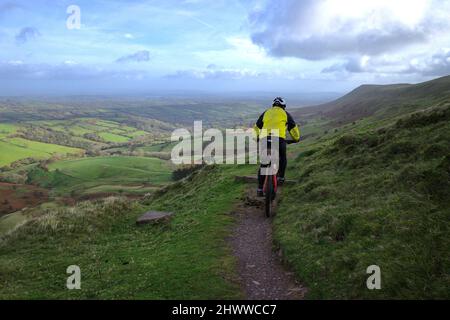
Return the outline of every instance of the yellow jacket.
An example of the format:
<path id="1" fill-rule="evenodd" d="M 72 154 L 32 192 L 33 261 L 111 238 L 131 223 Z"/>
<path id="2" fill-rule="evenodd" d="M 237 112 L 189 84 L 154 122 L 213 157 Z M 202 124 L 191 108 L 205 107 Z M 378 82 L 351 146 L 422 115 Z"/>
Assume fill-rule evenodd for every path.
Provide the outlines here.
<path id="1" fill-rule="evenodd" d="M 277 136 L 280 138 L 286 139 L 286 129 L 288 130 L 294 141 L 300 141 L 300 132 L 299 128 L 295 122 L 291 115 L 282 108 L 275 106 L 265 111 L 259 118 L 254 127 L 255 132 L 257 137 L 263 138 L 269 135 Z"/>

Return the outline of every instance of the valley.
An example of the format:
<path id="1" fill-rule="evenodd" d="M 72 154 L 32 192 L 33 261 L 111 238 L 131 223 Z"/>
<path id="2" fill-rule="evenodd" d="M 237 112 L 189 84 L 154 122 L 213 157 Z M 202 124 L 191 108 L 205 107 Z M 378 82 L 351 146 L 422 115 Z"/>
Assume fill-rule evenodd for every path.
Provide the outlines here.
<path id="1" fill-rule="evenodd" d="M 207 108 L 191 103 L 180 109 L 175 101 L 139 110 L 132 101 L 128 110 L 125 101 L 119 101 L 114 108 L 101 105 L 97 109 L 85 107 L 82 98 L 77 107 L 59 106 L 53 111 L 40 104 L 23 113 L 9 110 L 4 105 L 0 112 L 9 118 L 0 127 L 2 169 L 0 175 L 2 195 L 12 201 L 0 207 L 4 211 L 0 221 L 0 298 L 103 299 L 245 299 L 245 294 L 239 284 L 236 258 L 227 242 L 236 225 L 236 208 L 248 202 L 248 186 L 235 180 L 235 176 L 255 175 L 256 165 L 211 165 L 192 168 L 176 167 L 167 158 L 173 145 L 169 140 L 171 128 L 192 126 L 192 119 L 205 121 L 205 128 L 249 127 L 265 106 L 251 100 L 246 107 L 220 101 Z M 289 146 L 287 176 L 298 184 L 283 187 L 273 226 L 274 246 L 299 282 L 307 288 L 306 299 L 448 299 L 450 219 L 450 91 L 450 77 L 444 77 L 427 83 L 414 85 L 363 86 L 336 100 L 319 106 L 289 110 L 300 124 L 303 138 L 300 144 Z M 66 275 L 63 271 L 70 261 L 80 265 L 85 276 L 84 290 L 67 291 L 61 287 Z M 152 225 L 136 228 L 135 219 L 147 210 L 176 212 L 169 225 Z M 366 267 L 379 264 L 382 274 L 382 290 L 368 290 L 366 286 Z M 23 154 L 6 152 L 8 145 L 25 150 Z"/>

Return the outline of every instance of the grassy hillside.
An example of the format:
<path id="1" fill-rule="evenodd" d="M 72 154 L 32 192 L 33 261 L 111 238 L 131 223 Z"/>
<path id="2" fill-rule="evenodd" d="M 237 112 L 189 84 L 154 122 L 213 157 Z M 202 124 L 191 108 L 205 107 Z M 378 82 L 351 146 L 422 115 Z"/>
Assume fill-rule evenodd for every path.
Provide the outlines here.
<path id="1" fill-rule="evenodd" d="M 291 161 L 288 174 L 298 180 L 298 186 L 285 188 L 275 225 L 277 243 L 283 248 L 287 260 L 310 289 L 310 298 L 387 298 L 406 299 L 449 298 L 450 262 L 450 203 L 447 198 L 450 193 L 450 104 L 445 107 L 437 107 L 392 121 L 379 122 L 372 120 L 359 125 L 346 127 L 317 141 L 306 141 L 295 161 Z M 366 268 L 373 264 L 380 265 L 382 274 L 382 290 L 369 291 L 365 286 Z"/>
<path id="2" fill-rule="evenodd" d="M 311 113 L 319 114 L 331 119 L 336 123 L 347 123 L 359 120 L 365 117 L 372 116 L 376 119 L 388 118 L 423 109 L 431 105 L 442 105 L 450 101 L 450 76 L 449 76 L 426 82 L 413 85 L 406 84 L 388 85 L 364 85 L 354 90 L 348 94 L 334 101 L 315 107 L 300 109 L 293 112 L 293 116 L 300 120 Z"/>
<path id="3" fill-rule="evenodd" d="M 133 192 L 147 193 L 150 189 L 143 186 L 154 187 L 169 182 L 171 178 L 171 169 L 166 161 L 154 158 L 129 157 L 121 156 L 114 156 L 112 157 L 98 157 L 59 161 L 52 163 L 48 166 L 48 171 L 38 167 L 34 167 L 28 175 L 30 183 L 53 189 L 55 193 L 63 195 L 71 194 L 104 193 L 122 191 L 127 193 L 129 188 Z"/>
<path id="4" fill-rule="evenodd" d="M 241 170 L 248 171 L 245 167 L 241 169 L 208 167 L 190 179 L 167 188 L 152 199 L 146 201 L 147 205 L 121 200 L 108 199 L 104 201 L 81 203 L 72 209 L 50 209 L 1 239 L 0 244 L 0 299 L 22 298 L 38 298 L 169 299 L 222 299 L 243 297 L 235 281 L 234 261 L 225 242 L 234 218 L 228 214 L 241 194 L 243 186 L 234 182 L 233 175 Z M 135 220 L 143 211 L 150 209 L 167 210 L 177 213 L 168 226 L 153 226 L 135 227 Z M 80 265 L 82 274 L 82 289 L 70 291 L 65 288 L 67 266 L 73 264 Z"/>

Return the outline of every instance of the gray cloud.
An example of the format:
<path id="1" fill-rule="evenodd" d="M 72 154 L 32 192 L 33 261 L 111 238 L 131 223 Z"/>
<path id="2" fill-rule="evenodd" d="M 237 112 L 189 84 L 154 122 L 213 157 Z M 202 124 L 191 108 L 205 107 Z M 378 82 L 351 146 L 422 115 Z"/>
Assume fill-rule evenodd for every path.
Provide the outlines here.
<path id="1" fill-rule="evenodd" d="M 384 14 L 380 10 L 378 18 L 383 22 L 382 27 L 368 27 L 363 18 L 336 18 L 332 21 L 320 21 L 320 5 L 324 4 L 324 0 L 307 0 L 303 1 L 291 0 L 270 1 L 263 9 L 252 13 L 249 17 L 253 29 L 251 38 L 254 43 L 266 49 L 269 54 L 278 57 L 295 57 L 310 60 L 319 60 L 337 57 L 345 57 L 349 55 L 378 55 L 398 50 L 413 44 L 425 43 L 434 29 L 442 28 L 442 21 L 428 17 L 418 25 L 411 27 L 400 22 L 389 16 L 388 11 Z M 316 30 L 317 25 L 327 22 L 332 26 L 332 30 L 320 31 Z"/>
<path id="2" fill-rule="evenodd" d="M 11 62 L 0 62 L 0 80 L 53 80 L 62 81 L 85 80 L 118 79 L 141 79 L 147 76 L 145 73 L 135 70 L 107 70 L 102 68 L 75 64 L 61 64 L 57 65 L 41 64 L 29 64 L 18 61 L 13 61 Z"/>
<path id="3" fill-rule="evenodd" d="M 143 51 L 139 51 L 133 54 L 128 55 L 121 57 L 116 60 L 117 63 L 139 62 L 146 62 L 150 60 L 150 52 L 146 50 L 141 50 Z"/>
<path id="4" fill-rule="evenodd" d="M 322 73 L 327 74 L 333 74 L 342 75 L 356 73 L 367 73 L 401 75 L 418 75 L 424 77 L 438 77 L 448 75 L 450 74 L 450 51 L 439 51 L 441 52 L 434 53 L 418 58 L 411 59 L 406 57 L 400 57 L 396 59 L 387 59 L 383 57 L 368 58 L 366 61 L 358 57 L 352 57 L 341 63 L 334 64 L 322 70 Z"/>
<path id="5" fill-rule="evenodd" d="M 268 33 L 257 33 L 252 36 L 252 40 L 257 44 L 266 48 L 271 55 L 279 57 L 296 57 L 311 60 L 320 60 L 350 54 L 373 55 L 377 55 L 394 50 L 399 49 L 407 45 L 426 41 L 427 38 L 425 33 L 421 31 L 414 32 L 409 30 L 399 28 L 393 29 L 388 32 L 382 33 L 378 31 L 372 31 L 354 36 L 341 33 L 341 35 L 313 36 L 303 39 L 297 39 L 293 37 L 289 37 L 273 42 Z"/>
<path id="6" fill-rule="evenodd" d="M 364 69 L 358 61 L 354 59 L 350 59 L 343 63 L 334 64 L 330 66 L 323 69 L 321 73 L 341 73 L 343 72 L 358 73 L 366 71 Z"/>
<path id="7" fill-rule="evenodd" d="M 424 76 L 428 76 L 435 77 L 449 75 L 450 73 L 450 51 L 442 52 L 436 53 L 422 61 L 419 61 L 415 63 L 411 63 L 407 69 L 403 71 L 403 73 L 410 74 L 419 74 Z"/>
<path id="8" fill-rule="evenodd" d="M 31 27 L 23 27 L 16 36 L 15 38 L 18 43 L 21 44 L 25 43 L 30 40 L 34 39 L 40 36 L 41 35 L 37 28 Z"/>

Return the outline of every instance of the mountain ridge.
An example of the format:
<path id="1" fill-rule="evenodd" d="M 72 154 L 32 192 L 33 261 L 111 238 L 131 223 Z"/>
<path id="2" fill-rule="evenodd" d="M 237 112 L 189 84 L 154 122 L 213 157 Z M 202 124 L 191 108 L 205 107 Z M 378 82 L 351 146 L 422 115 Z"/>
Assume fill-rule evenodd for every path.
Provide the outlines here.
<path id="1" fill-rule="evenodd" d="M 373 85 L 369 84 L 361 85 L 347 94 L 333 101 L 324 104 L 298 109 L 291 112 L 294 117 L 300 119 L 304 117 L 321 115 L 337 123 L 343 124 L 359 120 L 365 117 L 374 115 L 378 118 L 384 118 L 420 110 L 426 107 L 444 102 L 450 102 L 450 76 L 446 76 L 429 81 L 416 84 Z"/>

